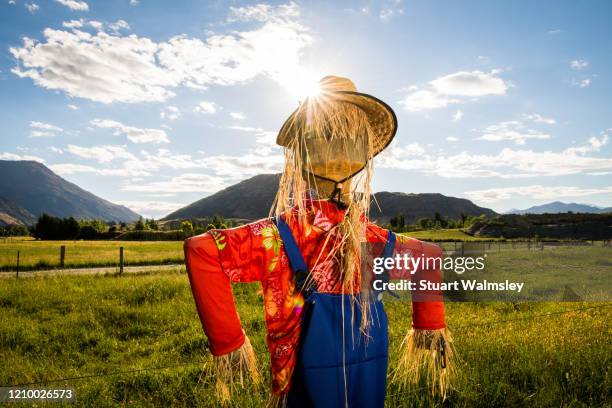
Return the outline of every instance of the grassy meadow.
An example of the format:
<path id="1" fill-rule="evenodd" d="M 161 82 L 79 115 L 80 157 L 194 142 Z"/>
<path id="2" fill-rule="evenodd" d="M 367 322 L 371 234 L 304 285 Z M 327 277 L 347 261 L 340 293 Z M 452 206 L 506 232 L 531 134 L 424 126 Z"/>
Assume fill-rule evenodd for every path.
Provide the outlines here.
<path id="1" fill-rule="evenodd" d="M 114 266 L 119 264 L 119 247 L 124 246 L 124 265 L 152 265 L 182 263 L 184 258 L 183 256 L 182 241 L 40 241 L 29 239 L 11 239 L 0 241 L 0 271 L 16 270 L 17 251 L 20 251 L 20 270 L 32 270 L 56 268 L 60 266 L 60 247 L 65 244 L 66 250 L 64 267 L 69 268 L 76 268 L 106 266 Z"/>
<path id="2" fill-rule="evenodd" d="M 112 406 L 130 404 L 141 406 L 217 406 L 210 356 L 207 352 L 207 341 L 200 326 L 186 274 L 182 272 L 159 272 L 139 275 L 75 276 L 38 277 L 23 279 L 0 279 L 0 385 L 35 383 L 63 378 L 85 377 L 50 383 L 45 387 L 71 386 L 76 390 L 78 406 Z M 609 374 L 612 351 L 612 303 L 535 303 L 447 303 L 448 324 L 454 335 L 456 348 L 461 358 L 456 386 L 445 401 L 423 389 L 401 390 L 389 383 L 387 403 L 388 407 L 438 406 L 493 407 L 498 406 L 569 407 L 612 406 L 612 397 Z M 268 373 L 268 360 L 264 342 L 265 330 L 262 301 L 254 284 L 237 284 L 234 288 L 237 305 L 243 325 L 257 351 L 262 373 Z M 390 322 L 391 349 L 390 368 L 394 367 L 400 344 L 411 323 L 410 305 L 402 302 L 387 302 L 386 307 Z M 267 380 L 264 384 L 234 394 L 234 407 L 264 407 L 270 385 Z M 517 262 L 517 269 L 528 265 Z"/>
<path id="3" fill-rule="evenodd" d="M 488 241 L 495 240 L 495 238 L 485 238 L 475 237 L 468 234 L 464 232 L 460 229 L 438 229 L 434 230 L 430 230 L 414 231 L 403 233 L 404 235 L 418 239 L 422 240 L 445 241 L 459 240 L 460 241 Z"/>

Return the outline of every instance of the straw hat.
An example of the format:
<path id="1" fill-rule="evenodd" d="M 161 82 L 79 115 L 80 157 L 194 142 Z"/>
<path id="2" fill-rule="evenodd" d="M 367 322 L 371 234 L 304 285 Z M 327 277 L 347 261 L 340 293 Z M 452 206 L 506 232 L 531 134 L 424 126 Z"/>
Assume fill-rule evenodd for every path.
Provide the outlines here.
<path id="1" fill-rule="evenodd" d="M 319 81 L 320 92 L 315 98 L 326 99 L 332 102 L 339 102 L 350 103 L 361 109 L 366 115 L 375 137 L 373 141 L 373 156 L 379 153 L 387 147 L 393 139 L 397 130 L 397 119 L 395 114 L 391 107 L 381 100 L 373 96 L 358 92 L 356 87 L 350 79 L 336 76 L 326 76 Z M 276 143 L 281 146 L 288 146 L 291 142 L 294 136 L 289 130 L 294 122 L 300 110 L 298 107 L 284 123 L 277 137 Z M 308 103 L 308 99 L 304 102 Z"/>

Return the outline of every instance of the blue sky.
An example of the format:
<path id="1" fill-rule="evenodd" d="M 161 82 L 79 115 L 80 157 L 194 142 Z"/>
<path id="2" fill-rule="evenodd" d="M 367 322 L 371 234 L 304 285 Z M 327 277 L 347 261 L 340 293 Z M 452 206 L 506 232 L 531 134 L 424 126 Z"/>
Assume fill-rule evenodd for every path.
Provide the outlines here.
<path id="1" fill-rule="evenodd" d="M 436 2 L 429 1 L 295 2 L 172 1 L 2 0 L 0 7 L 0 159 L 38 159 L 70 181 L 108 200 L 125 204 L 144 215 L 159 217 L 181 206 L 257 173 L 280 171 L 283 153 L 274 145 L 275 134 L 302 97 L 322 75 L 333 74 L 351 77 L 359 89 L 387 101 L 397 113 L 400 127 L 394 144 L 377 159 L 373 191 L 435 192 L 467 198 L 498 211 L 526 207 L 555 200 L 612 206 L 612 108 L 609 102 L 612 91 L 612 3 L 605 1 L 492 1 Z"/>

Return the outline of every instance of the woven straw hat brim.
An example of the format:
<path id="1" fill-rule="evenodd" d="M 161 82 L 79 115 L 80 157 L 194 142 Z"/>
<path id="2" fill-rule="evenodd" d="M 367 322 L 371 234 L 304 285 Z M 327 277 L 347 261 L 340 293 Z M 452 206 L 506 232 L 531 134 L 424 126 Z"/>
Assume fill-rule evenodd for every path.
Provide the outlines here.
<path id="1" fill-rule="evenodd" d="M 336 91 L 323 93 L 324 97 L 328 97 L 333 101 L 350 103 L 362 109 L 365 113 L 375 136 L 373 142 L 373 156 L 377 155 L 389 145 L 393 139 L 397 131 L 398 124 L 396 115 L 392 108 L 387 104 L 381 100 L 371 95 L 353 91 Z M 288 146 L 291 142 L 295 135 L 291 135 L 288 130 L 298 114 L 300 109 L 298 108 L 293 112 L 280 129 L 276 142 L 280 146 Z"/>

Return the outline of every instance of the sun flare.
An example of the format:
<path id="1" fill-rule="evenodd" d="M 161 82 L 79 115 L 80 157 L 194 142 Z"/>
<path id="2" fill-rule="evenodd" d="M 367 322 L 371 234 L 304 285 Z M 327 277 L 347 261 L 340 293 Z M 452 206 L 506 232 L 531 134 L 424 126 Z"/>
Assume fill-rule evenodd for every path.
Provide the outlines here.
<path id="1" fill-rule="evenodd" d="M 322 76 L 309 71 L 304 71 L 296 75 L 294 80 L 288 87 L 290 92 L 300 101 L 309 98 L 317 97 L 320 93 L 321 89 L 320 88 L 319 81 Z"/>

